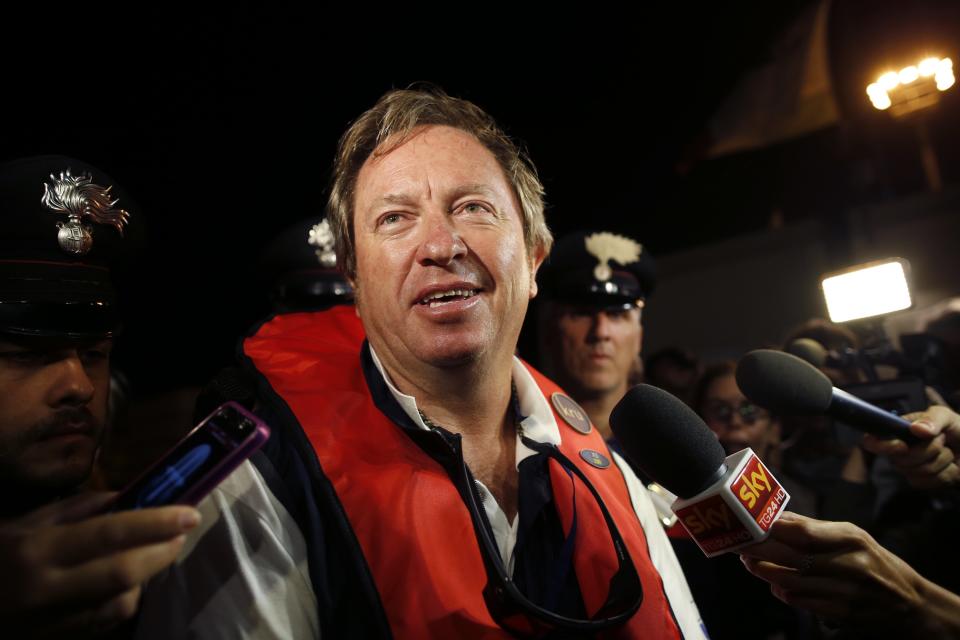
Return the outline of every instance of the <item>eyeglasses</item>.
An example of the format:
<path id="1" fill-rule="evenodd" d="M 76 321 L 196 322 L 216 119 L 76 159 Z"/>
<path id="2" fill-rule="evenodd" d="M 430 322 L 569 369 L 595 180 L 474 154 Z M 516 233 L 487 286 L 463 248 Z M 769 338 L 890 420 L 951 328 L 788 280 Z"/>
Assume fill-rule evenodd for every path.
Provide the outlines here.
<path id="1" fill-rule="evenodd" d="M 602 607 L 589 619 L 571 618 L 542 607 L 526 597 L 508 573 L 493 538 L 468 468 L 464 462 L 461 471 L 461 482 L 472 489 L 464 492 L 482 554 L 487 574 L 487 584 L 484 589 L 483 596 L 488 609 L 495 621 L 509 631 L 526 636 L 541 636 L 553 630 L 561 630 L 592 634 L 624 624 L 639 609 L 643 596 L 640 580 L 623 540 L 609 512 L 597 491 L 582 472 L 555 447 L 523 438 L 524 444 L 559 464 L 572 483 L 574 502 L 572 507 L 573 517 L 565 545 L 565 559 L 572 564 L 572 555 L 577 533 L 577 486 L 585 486 L 602 513 L 617 560 L 617 569 L 610 579 L 608 597 Z M 581 526 L 581 535 L 597 535 L 594 531 L 587 532 Z"/>
<path id="2" fill-rule="evenodd" d="M 734 414 L 739 415 L 741 421 L 747 425 L 752 425 L 758 420 L 766 418 L 770 415 L 765 410 L 745 400 L 736 405 L 720 401 L 712 401 L 707 403 L 703 410 L 704 418 L 708 421 L 718 422 L 727 425 L 731 424 Z"/>

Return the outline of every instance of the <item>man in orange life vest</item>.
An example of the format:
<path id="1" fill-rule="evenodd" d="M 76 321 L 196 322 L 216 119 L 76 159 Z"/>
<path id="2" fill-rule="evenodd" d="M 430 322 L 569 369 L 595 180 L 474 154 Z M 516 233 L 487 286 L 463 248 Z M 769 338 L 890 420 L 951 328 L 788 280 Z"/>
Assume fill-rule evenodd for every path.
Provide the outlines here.
<path id="1" fill-rule="evenodd" d="M 542 187 L 531 164 L 485 112 L 470 103 L 431 89 L 390 91 L 358 119 L 341 138 L 327 214 L 336 240 L 338 264 L 356 289 L 356 307 L 366 338 L 361 344 L 350 307 L 274 316 L 243 342 L 243 361 L 258 378 L 258 410 L 275 428 L 255 471 L 292 515 L 304 536 L 320 634 L 335 637 L 507 637 L 511 636 L 705 638 L 700 616 L 648 496 L 623 459 L 611 453 L 583 410 L 544 377 L 513 356 L 528 303 L 536 293 L 535 275 L 553 240 L 543 217 Z"/>

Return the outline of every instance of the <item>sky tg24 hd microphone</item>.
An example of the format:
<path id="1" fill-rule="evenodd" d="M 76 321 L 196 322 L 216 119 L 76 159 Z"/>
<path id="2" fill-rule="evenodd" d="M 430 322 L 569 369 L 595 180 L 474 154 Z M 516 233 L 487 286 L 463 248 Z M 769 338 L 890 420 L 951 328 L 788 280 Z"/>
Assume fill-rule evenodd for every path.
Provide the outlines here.
<path id="1" fill-rule="evenodd" d="M 626 454 L 641 470 L 662 486 L 678 496 L 672 507 L 682 525 L 709 558 L 714 556 L 762 541 L 789 501 L 789 495 L 759 458 L 748 448 L 725 458 L 723 449 L 715 436 L 695 412 L 681 401 L 663 390 L 647 385 L 638 385 L 629 391 L 610 414 L 611 426 Z"/>

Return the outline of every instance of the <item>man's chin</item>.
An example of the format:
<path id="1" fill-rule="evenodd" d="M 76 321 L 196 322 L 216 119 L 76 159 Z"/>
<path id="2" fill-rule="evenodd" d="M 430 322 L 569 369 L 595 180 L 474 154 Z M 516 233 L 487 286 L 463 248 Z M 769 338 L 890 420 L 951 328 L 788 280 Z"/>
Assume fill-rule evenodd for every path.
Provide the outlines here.
<path id="1" fill-rule="evenodd" d="M 471 364 L 481 359 L 488 345 L 483 341 L 473 340 L 456 337 L 445 337 L 423 347 L 419 355 L 421 360 L 437 367 L 446 368 L 453 368 Z"/>
<path id="2" fill-rule="evenodd" d="M 89 444 L 76 444 L 70 447 L 48 452 L 43 450 L 29 452 L 34 455 L 25 456 L 21 461 L 19 475 L 25 487 L 36 487 L 40 490 L 58 492 L 67 492 L 86 482 L 91 474 L 97 446 L 91 440 Z"/>
<path id="3" fill-rule="evenodd" d="M 425 360 L 433 366 L 440 368 L 448 368 L 452 369 L 469 365 L 475 362 L 479 359 L 479 355 L 476 351 L 456 350 L 430 354 Z"/>
<path id="4" fill-rule="evenodd" d="M 584 393 L 592 396 L 605 395 L 618 389 L 619 385 L 615 379 L 611 376 L 603 375 L 596 375 L 578 379 L 573 386 L 580 389 Z"/>

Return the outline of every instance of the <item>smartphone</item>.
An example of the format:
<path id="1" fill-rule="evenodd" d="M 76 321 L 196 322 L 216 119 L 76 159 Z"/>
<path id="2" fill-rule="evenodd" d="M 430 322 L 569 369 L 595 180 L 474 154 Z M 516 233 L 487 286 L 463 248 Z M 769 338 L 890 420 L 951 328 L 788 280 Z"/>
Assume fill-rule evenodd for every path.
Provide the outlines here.
<path id="1" fill-rule="evenodd" d="M 270 433 L 268 425 L 235 402 L 226 402 L 209 415 L 178 443 L 134 481 L 119 493 L 105 510 L 110 512 L 176 504 L 195 505 L 244 461 L 263 445 Z"/>

